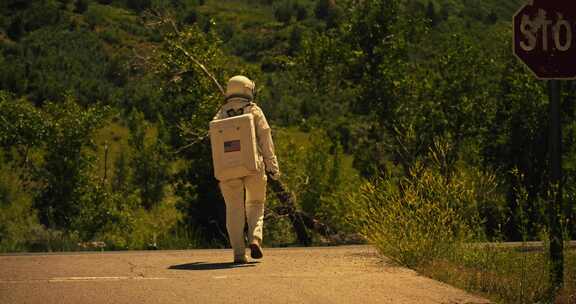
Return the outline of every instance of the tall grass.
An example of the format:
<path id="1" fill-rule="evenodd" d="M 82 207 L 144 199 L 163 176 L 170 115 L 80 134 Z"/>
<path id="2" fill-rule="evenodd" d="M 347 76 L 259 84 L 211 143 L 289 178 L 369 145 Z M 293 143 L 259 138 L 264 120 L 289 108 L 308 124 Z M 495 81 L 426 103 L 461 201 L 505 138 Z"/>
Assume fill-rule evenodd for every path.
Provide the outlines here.
<path id="1" fill-rule="evenodd" d="M 374 244 L 381 253 L 399 264 L 415 269 L 423 274 L 473 292 L 481 294 L 498 303 L 552 303 L 554 298 L 548 280 L 549 259 L 546 241 L 540 250 L 530 250 L 525 244 L 513 249 L 498 243 L 488 243 L 484 227 L 487 217 L 505 219 L 504 214 L 486 214 L 486 210 L 504 211 L 505 198 L 499 188 L 494 175 L 456 163 L 453 170 L 446 170 L 443 159 L 430 156 L 427 161 L 415 164 L 406 177 L 385 176 L 364 184 L 357 195 L 351 198 L 363 206 L 352 217 L 360 232 Z M 566 252 L 566 282 L 564 290 L 557 299 L 558 303 L 574 303 L 576 296 L 575 273 L 576 253 Z M 444 147 L 437 145 L 431 155 L 448 155 L 441 151 Z M 520 219 L 521 225 L 527 221 Z M 546 239 L 544 231 L 541 238 Z"/>
<path id="2" fill-rule="evenodd" d="M 548 257 L 544 251 L 525 251 L 521 248 L 500 248 L 494 244 L 482 247 L 474 247 L 463 248 L 452 256 L 437 259 L 429 265 L 418 267 L 419 271 L 426 275 L 442 280 L 455 286 L 485 295 L 498 303 L 540 303 L 547 302 L 550 298 L 548 279 Z"/>
<path id="3" fill-rule="evenodd" d="M 448 176 L 441 174 L 439 170 L 418 164 L 410 170 L 409 176 L 398 179 L 390 177 L 377 179 L 362 186 L 358 199 L 362 201 L 363 208 L 357 210 L 353 217 L 362 233 L 377 246 L 380 251 L 403 265 L 416 266 L 429 262 L 438 257 L 447 256 L 455 252 L 464 244 L 478 237 L 478 228 L 482 224 L 478 206 L 479 203 L 492 204 L 492 193 L 488 192 L 494 177 L 475 171 L 471 172 L 460 171 Z"/>

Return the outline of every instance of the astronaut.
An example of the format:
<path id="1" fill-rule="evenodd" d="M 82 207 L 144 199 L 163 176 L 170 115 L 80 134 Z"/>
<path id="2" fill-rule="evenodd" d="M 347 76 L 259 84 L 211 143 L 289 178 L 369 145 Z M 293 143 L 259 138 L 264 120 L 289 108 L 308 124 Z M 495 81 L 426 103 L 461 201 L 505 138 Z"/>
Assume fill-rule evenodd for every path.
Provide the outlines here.
<path id="1" fill-rule="evenodd" d="M 231 78 L 227 84 L 226 93 L 226 102 L 213 119 L 223 119 L 251 113 L 253 117 L 257 150 L 258 171 L 245 177 L 221 180 L 219 184 L 226 204 L 226 225 L 230 241 L 234 254 L 234 263 L 239 264 L 247 263 L 247 258 L 245 252 L 246 246 L 244 236 L 245 221 L 248 225 L 248 241 L 252 259 L 259 259 L 263 257 L 262 247 L 263 233 L 264 206 L 266 199 L 266 192 L 267 178 L 279 179 L 280 173 L 270 129 L 264 114 L 254 101 L 255 93 L 255 83 L 248 78 L 240 75 Z"/>

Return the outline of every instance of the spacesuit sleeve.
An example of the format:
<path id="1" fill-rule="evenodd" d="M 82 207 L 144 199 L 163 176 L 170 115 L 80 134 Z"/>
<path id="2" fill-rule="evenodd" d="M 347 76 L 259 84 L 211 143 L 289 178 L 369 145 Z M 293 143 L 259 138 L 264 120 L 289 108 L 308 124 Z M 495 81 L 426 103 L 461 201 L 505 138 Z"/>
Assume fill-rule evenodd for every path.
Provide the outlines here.
<path id="1" fill-rule="evenodd" d="M 272 139 L 271 130 L 270 126 L 269 126 L 262 110 L 258 107 L 254 106 L 252 110 L 253 116 L 254 114 L 256 133 L 259 147 L 262 154 L 266 169 L 266 171 L 276 175 L 279 174 L 279 167 L 277 159 L 275 153 L 274 144 Z"/>

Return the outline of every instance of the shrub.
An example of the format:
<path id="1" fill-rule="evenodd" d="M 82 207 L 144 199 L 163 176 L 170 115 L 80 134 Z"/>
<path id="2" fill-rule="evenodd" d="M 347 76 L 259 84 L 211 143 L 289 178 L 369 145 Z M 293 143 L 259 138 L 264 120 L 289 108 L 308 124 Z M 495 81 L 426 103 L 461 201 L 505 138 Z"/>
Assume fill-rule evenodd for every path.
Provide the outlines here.
<path id="1" fill-rule="evenodd" d="M 415 266 L 426 264 L 439 257 L 451 256 L 465 242 L 469 241 L 482 234 L 481 226 L 482 222 L 478 206 L 502 203 L 503 199 L 494 194 L 496 187 L 493 175 L 474 168 L 461 167 L 450 175 L 443 174 L 442 163 L 433 157 L 432 164 L 417 163 L 410 170 L 408 176 L 397 179 L 391 176 L 381 177 L 363 185 L 358 196 L 352 199 L 360 200 L 362 206 L 353 217 L 360 231 L 384 254 L 402 265 Z"/>
<path id="2" fill-rule="evenodd" d="M 150 0 L 127 0 L 127 3 L 126 3 L 129 8 L 138 12 L 141 12 L 151 7 L 152 5 L 152 1 Z"/>
<path id="3" fill-rule="evenodd" d="M 35 198 L 35 206 L 40 213 L 40 218 L 43 224 L 50 228 L 60 228 L 67 229 L 72 227 L 76 217 L 80 214 L 83 201 L 81 197 L 85 188 L 90 186 L 91 182 L 89 173 L 94 163 L 94 158 L 85 151 L 93 146 L 92 137 L 95 131 L 100 127 L 108 108 L 100 109 L 95 107 L 87 110 L 83 109 L 69 97 L 65 102 L 58 104 L 50 103 L 45 106 L 44 118 L 47 122 L 47 132 L 45 152 L 43 165 L 38 169 L 35 177 L 42 186 Z"/>
<path id="4" fill-rule="evenodd" d="M 167 147 L 157 137 L 154 143 L 150 144 L 146 143 L 146 137 L 147 123 L 144 119 L 144 114 L 135 110 L 131 115 L 129 123 L 130 133 L 129 144 L 132 150 L 132 157 L 130 162 L 130 166 L 133 170 L 132 182 L 134 187 L 140 194 L 142 207 L 150 209 L 155 205 L 162 201 L 165 196 L 165 187 L 168 177 L 168 156 L 166 152 Z M 164 127 L 159 122 L 160 129 Z"/>
<path id="5" fill-rule="evenodd" d="M 314 11 L 316 18 L 326 21 L 327 27 L 329 28 L 336 27 L 339 23 L 339 22 L 342 17 L 343 13 L 343 9 L 337 5 L 335 0 L 318 0 L 318 1 L 314 9 Z"/>
<path id="6" fill-rule="evenodd" d="M 274 15 L 276 19 L 280 22 L 285 23 L 289 23 L 291 20 L 296 14 L 296 12 L 292 3 L 292 1 L 286 0 L 275 6 L 274 11 Z"/>
<path id="7" fill-rule="evenodd" d="M 175 206 L 174 201 L 168 200 L 164 200 L 153 207 L 149 210 L 139 207 L 139 198 L 135 195 L 112 195 L 105 213 L 109 219 L 111 216 L 117 220 L 109 220 L 105 221 L 94 238 L 94 239 L 104 241 L 111 249 L 133 249 L 160 248 L 159 244 L 164 240 L 173 238 L 171 232 L 176 229 L 177 225 L 182 218 L 182 214 Z M 188 243 L 197 246 L 197 236 L 189 235 Z M 180 238 L 186 240 L 186 236 Z"/>
<path id="8" fill-rule="evenodd" d="M 308 16 L 308 11 L 305 5 L 299 2 L 297 2 L 294 4 L 294 8 L 296 12 L 296 17 L 298 21 L 301 21 L 307 18 Z"/>
<path id="9" fill-rule="evenodd" d="M 24 182 L 19 178 L 19 174 L 3 163 L 2 155 L 0 155 L 0 252 L 4 252 L 25 251 L 27 243 L 33 231 L 40 229 L 36 213 L 32 206 L 32 196 L 26 191 Z"/>
<path id="10" fill-rule="evenodd" d="M 361 182 L 357 172 L 351 168 L 351 157 L 342 152 L 342 148 L 327 137 L 323 130 L 313 129 L 308 133 L 299 132 L 294 130 L 282 130 L 275 133 L 274 137 L 283 178 L 289 187 L 296 195 L 296 199 L 303 211 L 319 220 L 338 232 L 351 233 L 353 229 L 347 219 L 357 205 L 346 200 L 347 194 L 353 192 Z"/>
<path id="11" fill-rule="evenodd" d="M 75 6 L 75 8 L 74 12 L 81 14 L 82 14 L 87 10 L 89 5 L 88 1 L 84 0 L 77 0 Z"/>

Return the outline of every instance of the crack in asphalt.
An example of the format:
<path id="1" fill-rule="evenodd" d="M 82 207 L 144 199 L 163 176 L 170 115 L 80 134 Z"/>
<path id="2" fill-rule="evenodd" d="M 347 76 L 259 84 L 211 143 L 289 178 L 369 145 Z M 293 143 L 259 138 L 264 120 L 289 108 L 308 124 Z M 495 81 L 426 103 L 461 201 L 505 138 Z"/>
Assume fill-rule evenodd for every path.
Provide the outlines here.
<path id="1" fill-rule="evenodd" d="M 146 277 L 144 273 L 140 271 L 141 272 L 136 272 L 136 268 L 139 266 L 134 263 L 130 261 L 127 261 L 127 262 L 130 266 L 130 273 L 137 276 L 138 277 L 144 278 Z"/>

